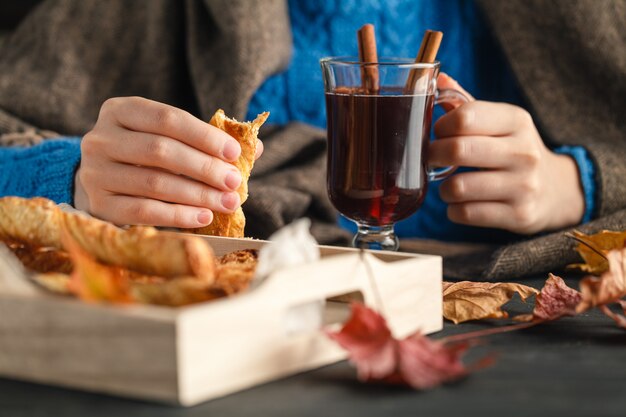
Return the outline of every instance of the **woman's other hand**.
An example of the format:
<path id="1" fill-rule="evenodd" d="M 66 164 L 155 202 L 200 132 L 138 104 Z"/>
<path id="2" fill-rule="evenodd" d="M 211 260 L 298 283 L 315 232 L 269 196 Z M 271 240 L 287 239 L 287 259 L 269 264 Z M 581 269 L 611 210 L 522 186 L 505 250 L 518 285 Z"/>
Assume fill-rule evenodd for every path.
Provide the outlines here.
<path id="1" fill-rule="evenodd" d="M 241 148 L 237 141 L 229 135 L 181 109 L 139 97 L 110 98 L 102 106 L 94 128 L 83 137 L 81 148 L 82 160 L 75 179 L 75 206 L 105 220 L 118 224 L 139 224 L 186 228 L 203 227 L 212 221 L 214 212 L 232 212 L 240 206 L 240 199 L 236 190 L 242 181 L 241 174 L 232 163 L 240 156 Z M 258 146 L 257 158 L 262 151 L 262 146 Z"/>
<path id="2" fill-rule="evenodd" d="M 448 205 L 448 217 L 454 222 L 475 226 L 499 228 L 522 234 L 529 234 L 576 225 L 581 221 L 585 208 L 583 192 L 576 163 L 568 156 L 553 153 L 544 144 L 529 113 L 521 108 L 510 104 L 479 101 L 474 101 L 457 106 L 440 118 L 434 125 L 437 140 L 430 144 L 429 163 L 434 166 L 445 166 L 452 165 L 477 168 L 479 170 L 453 175 L 440 186 L 441 197 Z M 438 80 L 438 88 L 453 88 L 463 91 L 459 84 L 443 73 Z"/>

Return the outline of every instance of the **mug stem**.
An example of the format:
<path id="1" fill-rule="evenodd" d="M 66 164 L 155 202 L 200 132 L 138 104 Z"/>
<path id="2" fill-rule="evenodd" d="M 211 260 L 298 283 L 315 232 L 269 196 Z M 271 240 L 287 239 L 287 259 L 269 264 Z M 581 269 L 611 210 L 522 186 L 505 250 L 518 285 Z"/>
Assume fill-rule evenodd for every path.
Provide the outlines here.
<path id="1" fill-rule="evenodd" d="M 397 251 L 399 248 L 399 240 L 395 234 L 393 225 L 379 226 L 381 227 L 363 225 L 359 224 L 357 234 L 353 237 L 352 246 L 356 248 L 378 250 Z"/>

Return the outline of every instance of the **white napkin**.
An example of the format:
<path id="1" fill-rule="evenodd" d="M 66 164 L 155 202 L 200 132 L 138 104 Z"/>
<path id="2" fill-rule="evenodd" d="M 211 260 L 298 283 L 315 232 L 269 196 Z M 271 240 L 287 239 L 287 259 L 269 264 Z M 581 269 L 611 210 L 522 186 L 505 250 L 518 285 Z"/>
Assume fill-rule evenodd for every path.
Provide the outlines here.
<path id="1" fill-rule="evenodd" d="M 308 218 L 300 219 L 281 229 L 274 234 L 269 239 L 272 243 L 266 245 L 259 251 L 259 261 L 252 287 L 260 285 L 267 276 L 276 270 L 316 261 L 320 259 L 320 253 L 317 242 L 309 232 L 311 223 Z M 325 307 L 325 300 L 316 300 L 303 304 L 293 306 L 286 312 L 284 326 L 286 334 L 291 336 L 304 333 L 311 333 L 321 328 L 323 324 L 323 315 Z M 294 275 L 294 279 L 299 278 Z"/>
<path id="2" fill-rule="evenodd" d="M 296 221 L 274 233 L 268 241 L 273 242 L 262 247 L 259 253 L 259 259 L 254 280 L 261 279 L 265 277 L 275 270 L 305 263 L 317 261 L 320 257 L 320 253 L 317 242 L 309 232 L 311 222 L 307 217 Z"/>

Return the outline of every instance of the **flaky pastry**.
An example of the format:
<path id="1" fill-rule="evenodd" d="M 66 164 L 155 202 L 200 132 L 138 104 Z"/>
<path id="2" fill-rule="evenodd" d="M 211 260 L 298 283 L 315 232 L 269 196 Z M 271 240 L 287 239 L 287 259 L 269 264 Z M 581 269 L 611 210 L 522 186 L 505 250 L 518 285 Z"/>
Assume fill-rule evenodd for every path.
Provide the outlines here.
<path id="1" fill-rule="evenodd" d="M 240 171 L 242 176 L 242 181 L 237 191 L 239 193 L 241 204 L 245 202 L 248 196 L 248 181 L 255 159 L 257 138 L 260 127 L 266 120 L 270 113 L 265 112 L 257 116 L 255 120 L 251 122 L 239 122 L 226 116 L 221 108 L 214 114 L 209 123 L 214 126 L 226 132 L 238 141 L 241 147 L 241 155 L 234 164 Z M 218 236 L 235 237 L 244 237 L 245 217 L 240 206 L 233 214 L 214 212 L 214 218 L 211 224 L 203 228 L 191 229 L 194 233 Z"/>
<path id="2" fill-rule="evenodd" d="M 247 289 L 253 278 L 258 259 L 257 252 L 253 250 L 242 250 L 227 254 L 218 259 L 216 278 L 212 284 L 193 277 L 179 277 L 171 279 L 155 276 L 142 275 L 128 271 L 120 271 L 128 280 L 129 292 L 134 302 L 149 304 L 171 306 L 180 306 L 203 302 L 234 295 Z M 66 295 L 72 295 L 71 278 L 69 274 L 57 272 L 35 274 L 33 278 L 39 285 L 54 293 Z"/>
<path id="3" fill-rule="evenodd" d="M 129 302 L 174 306 L 191 304 L 233 295 L 246 290 L 254 277 L 258 256 L 255 250 L 241 250 L 216 258 L 208 243 L 199 237 L 159 231 L 151 227 L 136 227 L 121 229 L 109 223 L 82 215 L 62 211 L 51 201 L 39 198 L 29 200 L 15 197 L 0 198 L 0 238 L 32 273 L 32 279 L 54 293 L 76 296 L 88 301 Z"/>
<path id="4" fill-rule="evenodd" d="M 258 254 L 256 250 L 245 249 L 229 253 L 223 256 L 218 260 L 217 265 L 216 277 L 214 285 L 222 290 L 228 295 L 235 294 L 248 289 L 254 277 L 258 260 Z"/>
<path id="5" fill-rule="evenodd" d="M 71 273 L 73 264 L 68 253 L 62 250 L 50 247 L 34 247 L 17 242 L 5 241 L 5 243 L 27 269 L 35 272 L 42 273 L 54 272 Z"/>
<path id="6" fill-rule="evenodd" d="M 61 210 L 52 202 L 43 198 L 27 199 L 15 197 L 0 198 L 0 240 L 10 242 L 20 242 L 34 248 L 43 247 L 65 250 L 62 235 L 64 230 L 87 252 L 105 264 L 121 266 L 143 274 L 171 277 L 180 276 L 193 276 L 212 283 L 215 273 L 215 263 L 213 251 L 207 242 L 199 238 L 167 232 L 160 232 L 151 227 L 135 227 L 125 230 L 103 221 L 78 214 L 70 213 Z"/>
<path id="7" fill-rule="evenodd" d="M 99 260 L 107 264 L 120 266 L 144 274 L 168 277 L 185 276 L 194 276 L 212 282 L 214 278 L 215 267 L 213 252 L 209 245 L 201 239 L 169 232 L 161 232 L 151 227 L 138 226 L 125 230 L 117 227 L 109 223 L 78 215 L 66 214 L 64 218 L 64 226 L 73 239 L 87 252 Z"/>
<path id="8" fill-rule="evenodd" d="M 62 249 L 60 234 L 60 211 L 55 203 L 45 198 L 26 199 L 17 197 L 2 197 L 0 201 L 0 241 L 17 241 L 33 247 L 48 247 Z"/>

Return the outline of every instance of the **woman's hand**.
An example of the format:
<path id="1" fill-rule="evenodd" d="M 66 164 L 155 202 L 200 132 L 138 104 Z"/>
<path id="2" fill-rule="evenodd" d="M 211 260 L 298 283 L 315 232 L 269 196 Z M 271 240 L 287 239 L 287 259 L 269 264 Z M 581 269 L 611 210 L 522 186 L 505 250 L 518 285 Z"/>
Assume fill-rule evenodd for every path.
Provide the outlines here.
<path id="1" fill-rule="evenodd" d="M 77 208 L 117 224 L 140 224 L 186 228 L 202 227 L 213 220 L 213 211 L 232 212 L 241 205 L 237 190 L 242 180 L 240 172 L 231 163 L 239 157 L 241 149 L 237 141 L 224 132 L 178 108 L 138 97 L 111 98 L 102 105 L 98 119 L 93 129 L 84 136 L 81 145 L 82 161 L 75 180 L 75 204 Z M 262 151 L 262 146 L 258 146 L 257 158 Z"/>
<path id="2" fill-rule="evenodd" d="M 531 234 L 542 231 L 558 229 L 580 223 L 584 212 L 584 198 L 576 162 L 570 157 L 553 153 L 544 144 L 528 112 L 514 105 L 481 101 L 473 101 L 461 105 L 448 112 L 435 123 L 435 135 L 439 138 L 430 144 L 429 163 L 434 166 L 445 166 L 452 165 L 479 168 L 477 171 L 455 174 L 440 186 L 441 198 L 448 203 L 448 217 L 454 222 L 476 226 L 499 228 L 522 234 Z M 456 82 L 443 73 L 438 80 L 438 88 L 453 88 L 463 91 Z"/>

